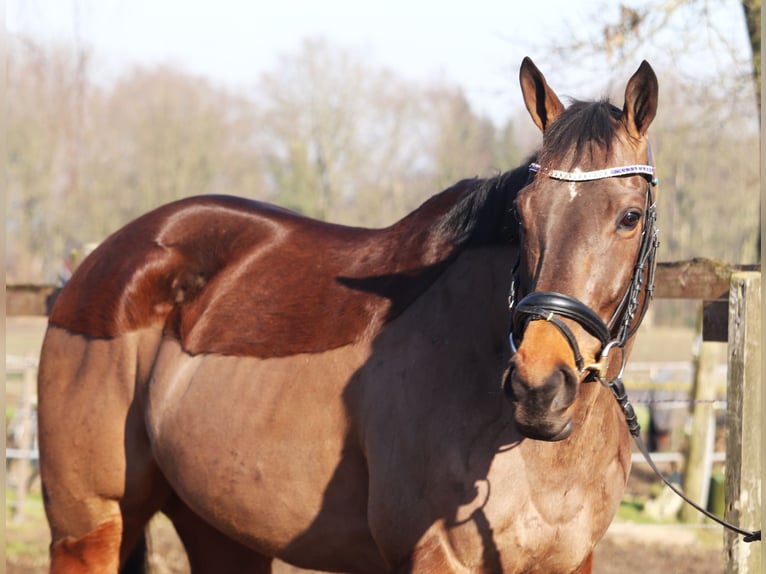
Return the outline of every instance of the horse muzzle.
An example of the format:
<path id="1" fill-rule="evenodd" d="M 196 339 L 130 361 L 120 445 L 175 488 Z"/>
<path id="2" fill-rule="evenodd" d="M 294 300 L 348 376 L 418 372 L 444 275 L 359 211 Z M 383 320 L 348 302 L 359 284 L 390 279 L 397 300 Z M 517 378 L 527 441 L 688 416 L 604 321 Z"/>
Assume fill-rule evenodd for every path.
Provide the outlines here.
<path id="1" fill-rule="evenodd" d="M 533 439 L 547 441 L 557 441 L 565 439 L 571 434 L 573 427 L 571 408 L 577 397 L 578 379 L 573 369 L 565 365 L 559 365 L 534 384 L 523 375 L 520 366 L 512 359 L 510 368 L 504 381 L 503 388 L 514 407 L 514 416 L 517 428 L 524 436 Z"/>
<path id="2" fill-rule="evenodd" d="M 582 374 L 593 369 L 596 365 L 586 365 L 575 335 L 562 318 L 572 320 L 600 342 L 602 351 L 609 342 L 609 329 L 597 314 L 577 299 L 557 292 L 542 291 L 530 293 L 517 303 L 512 303 L 513 319 L 510 335 L 510 343 L 513 356 L 504 383 L 504 390 L 514 404 L 517 429 L 528 438 L 551 441 L 562 440 L 571 435 L 573 424 L 570 410 L 577 397 L 577 391 Z"/>

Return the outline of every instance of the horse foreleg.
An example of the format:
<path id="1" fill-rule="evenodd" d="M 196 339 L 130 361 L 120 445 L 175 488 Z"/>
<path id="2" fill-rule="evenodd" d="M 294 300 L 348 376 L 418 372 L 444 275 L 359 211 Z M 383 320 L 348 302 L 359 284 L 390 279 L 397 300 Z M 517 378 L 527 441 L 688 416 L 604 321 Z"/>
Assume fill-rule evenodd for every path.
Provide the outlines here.
<path id="1" fill-rule="evenodd" d="M 121 542 L 121 520 L 118 516 L 113 519 L 103 523 L 94 530 L 79 538 L 67 537 L 59 540 L 52 545 L 50 556 L 51 560 L 50 571 L 55 574 L 77 574 L 93 572 L 117 572 L 119 565 L 119 550 Z"/>
<path id="2" fill-rule="evenodd" d="M 79 538 L 72 536 L 60 538 L 52 543 L 50 551 L 50 571 L 54 574 L 114 573 L 119 571 L 123 574 L 141 574 L 145 573 L 146 545 L 145 535 L 142 527 L 124 526 L 123 515 L 116 515 L 101 523 L 94 529 Z"/>

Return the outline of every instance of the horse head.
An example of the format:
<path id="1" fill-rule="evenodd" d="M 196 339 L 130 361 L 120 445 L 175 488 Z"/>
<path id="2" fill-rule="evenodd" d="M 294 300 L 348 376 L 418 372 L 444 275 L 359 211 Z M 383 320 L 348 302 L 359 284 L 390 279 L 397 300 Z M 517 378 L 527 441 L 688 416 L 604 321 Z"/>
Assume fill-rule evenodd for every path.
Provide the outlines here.
<path id="1" fill-rule="evenodd" d="M 516 209 L 521 229 L 520 253 L 512 289 L 511 301 L 513 320 L 510 339 L 513 353 L 503 387 L 513 403 L 518 431 L 530 438 L 552 441 L 566 439 L 573 430 L 573 413 L 582 383 L 604 378 L 613 358 L 619 355 L 625 365 L 624 346 L 639 324 L 651 294 L 651 280 L 656 246 L 654 172 L 647 132 L 657 110 L 658 82 L 650 65 L 644 61 L 627 84 L 622 110 L 606 102 L 576 102 L 566 109 L 532 61 L 526 57 L 520 69 L 520 82 L 526 107 L 544 137 L 536 162 L 530 165 L 530 180 L 517 197 Z"/>

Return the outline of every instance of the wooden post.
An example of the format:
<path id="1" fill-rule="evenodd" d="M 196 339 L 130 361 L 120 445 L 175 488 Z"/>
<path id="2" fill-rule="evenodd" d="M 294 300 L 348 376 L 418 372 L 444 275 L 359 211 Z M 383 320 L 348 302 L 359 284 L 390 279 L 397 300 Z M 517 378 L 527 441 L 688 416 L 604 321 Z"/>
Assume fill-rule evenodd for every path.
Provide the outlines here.
<path id="1" fill-rule="evenodd" d="M 755 272 L 741 272 L 732 275 L 730 289 L 727 406 L 727 455 L 725 484 L 726 520 L 750 530 L 761 529 L 761 427 L 762 423 L 761 352 L 761 275 Z M 726 574 L 747 574 L 761 571 L 761 542 L 744 543 L 739 535 L 727 530 L 725 534 Z"/>
<path id="2" fill-rule="evenodd" d="M 701 506 L 706 508 L 712 472 L 712 458 L 715 429 L 714 401 L 716 397 L 715 364 L 715 343 L 701 341 L 694 360 L 694 373 L 691 412 L 692 410 L 692 426 L 684 469 L 683 482 L 683 490 L 686 495 Z M 704 516 L 690 505 L 685 504 L 681 507 L 680 516 L 683 522 L 694 524 L 702 523 Z M 698 335 L 702 337 L 702 313 L 698 325 Z"/>

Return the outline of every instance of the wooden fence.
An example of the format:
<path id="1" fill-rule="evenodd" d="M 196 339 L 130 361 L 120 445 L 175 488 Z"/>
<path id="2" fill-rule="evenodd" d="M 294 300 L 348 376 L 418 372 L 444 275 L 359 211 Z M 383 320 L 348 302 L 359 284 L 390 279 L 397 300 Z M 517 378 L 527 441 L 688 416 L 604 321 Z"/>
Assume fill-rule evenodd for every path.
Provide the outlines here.
<path id="1" fill-rule="evenodd" d="M 713 259 L 696 258 L 691 260 L 678 262 L 662 262 L 657 265 L 655 294 L 656 298 L 675 299 L 697 299 L 704 302 L 705 312 L 705 339 L 710 340 L 727 341 L 727 306 L 730 278 L 735 271 L 759 271 L 761 266 L 749 266 L 733 265 Z M 6 316 L 29 315 L 46 315 L 46 301 L 58 287 L 52 284 L 37 285 L 31 284 L 7 284 L 6 289 Z"/>
<path id="2" fill-rule="evenodd" d="M 25 519 L 27 495 L 30 483 L 34 475 L 38 457 L 36 441 L 36 420 L 35 407 L 37 368 L 38 361 L 36 357 L 20 357 L 6 356 L 6 376 L 10 373 L 21 374 L 23 380 L 19 409 L 12 423 L 13 444 L 10 449 L 6 442 L 6 468 L 8 483 L 13 485 L 13 489 L 15 496 L 13 503 L 13 520 L 18 523 Z M 14 463 L 9 466 L 10 460 Z"/>
<path id="3" fill-rule="evenodd" d="M 763 424 L 761 365 L 761 272 L 744 272 L 732 274 L 728 313 L 729 335 L 727 400 L 727 420 L 729 427 L 727 438 L 727 458 L 725 484 L 726 520 L 747 529 L 761 529 L 762 503 L 761 496 L 762 440 Z M 727 574 L 753 573 L 761 570 L 762 542 L 745 543 L 730 531 L 725 532 L 725 541 Z"/>

